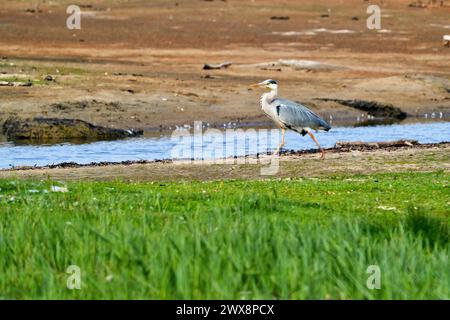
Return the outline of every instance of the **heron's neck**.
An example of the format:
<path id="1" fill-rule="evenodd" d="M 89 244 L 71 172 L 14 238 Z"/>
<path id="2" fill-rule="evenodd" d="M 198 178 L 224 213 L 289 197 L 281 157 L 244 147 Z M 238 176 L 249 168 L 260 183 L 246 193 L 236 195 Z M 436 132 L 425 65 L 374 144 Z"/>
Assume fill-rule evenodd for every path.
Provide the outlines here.
<path id="1" fill-rule="evenodd" d="M 273 100 L 277 98 L 278 93 L 277 89 L 274 89 L 269 92 L 262 95 L 261 100 L 261 104 L 263 105 L 265 103 L 270 104 Z"/>

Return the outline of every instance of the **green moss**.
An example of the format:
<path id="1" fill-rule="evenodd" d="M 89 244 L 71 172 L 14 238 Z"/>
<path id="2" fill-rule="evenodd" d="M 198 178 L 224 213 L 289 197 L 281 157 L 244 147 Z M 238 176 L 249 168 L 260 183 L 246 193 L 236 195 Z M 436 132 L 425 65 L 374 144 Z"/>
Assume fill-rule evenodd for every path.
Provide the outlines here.
<path id="1" fill-rule="evenodd" d="M 28 83 L 30 82 L 34 84 L 32 85 L 41 85 L 45 84 L 45 81 L 40 79 L 24 78 L 12 77 L 8 77 L 6 78 L 1 78 L 0 81 L 11 82 L 24 83 Z"/>

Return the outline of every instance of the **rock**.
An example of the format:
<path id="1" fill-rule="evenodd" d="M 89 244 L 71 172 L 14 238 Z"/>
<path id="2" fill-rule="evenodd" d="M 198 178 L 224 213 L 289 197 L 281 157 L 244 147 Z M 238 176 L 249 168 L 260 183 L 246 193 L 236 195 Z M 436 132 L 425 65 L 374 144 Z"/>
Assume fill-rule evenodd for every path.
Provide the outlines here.
<path id="1" fill-rule="evenodd" d="M 446 0 L 428 0 L 425 4 L 425 0 L 418 0 L 413 2 L 408 5 L 409 7 L 420 8 L 430 8 L 443 7 L 447 7 Z"/>
<path id="2" fill-rule="evenodd" d="M 288 20 L 291 18 L 288 16 L 273 16 L 269 19 L 274 20 Z"/>
<path id="3" fill-rule="evenodd" d="M 419 8 L 425 8 L 428 6 L 425 4 L 421 2 L 423 1 L 415 1 L 407 5 L 410 7 Z"/>
<path id="4" fill-rule="evenodd" d="M 206 64 L 203 66 L 203 70 L 211 70 L 218 69 L 227 68 L 233 64 L 230 62 L 223 62 L 225 63 L 217 64 Z"/>
<path id="5" fill-rule="evenodd" d="M 266 68 L 267 70 L 274 69 L 280 69 L 274 71 L 281 71 L 281 67 L 288 67 L 294 70 L 305 71 L 326 71 L 341 70 L 345 69 L 345 67 L 337 65 L 328 64 L 317 61 L 307 60 L 285 59 L 279 59 L 278 61 L 274 61 L 262 63 L 241 65 L 238 67 L 253 67 L 261 69 L 262 68 Z"/>
<path id="6" fill-rule="evenodd" d="M 41 8 L 40 10 L 38 7 L 40 5 L 38 5 L 34 8 L 28 8 L 24 11 L 27 13 L 37 13 L 35 12 L 41 13 L 43 12 Z"/>
<path id="7" fill-rule="evenodd" d="M 0 81 L 0 86 L 4 86 L 21 87 L 30 87 L 34 84 L 31 82 L 16 82 Z"/>
<path id="8" fill-rule="evenodd" d="M 274 68 L 262 67 L 261 70 L 266 71 L 272 71 L 281 72 L 282 70 L 282 68 Z"/>
<path id="9" fill-rule="evenodd" d="M 444 35 L 443 38 L 443 42 L 444 46 L 450 47 L 450 35 Z"/>
<path id="10" fill-rule="evenodd" d="M 401 108 L 396 107 L 391 104 L 383 104 L 375 101 L 353 100 L 333 99 L 323 98 L 319 98 L 315 100 L 327 101 L 331 101 L 336 102 L 340 104 L 358 109 L 366 112 L 371 115 L 375 117 L 387 118 L 404 119 L 407 117 L 407 114 L 400 109 Z"/>
<path id="11" fill-rule="evenodd" d="M 49 75 L 48 75 L 44 77 L 44 80 L 47 81 L 55 81 L 55 78 L 53 76 Z"/>
<path id="12" fill-rule="evenodd" d="M 283 59 L 279 59 L 278 61 L 279 65 L 293 68 L 295 70 L 300 70 L 304 69 L 307 70 L 328 69 L 332 69 L 337 68 L 336 66 L 320 63 L 322 62 L 307 60 L 303 60 L 289 59 L 287 60 Z"/>
<path id="13" fill-rule="evenodd" d="M 27 119 L 9 118 L 3 125 L 3 134 L 10 140 L 64 140 L 68 139 L 91 140 L 110 140 L 138 136 L 143 134 L 143 130 L 127 130 L 103 127 L 94 125 L 82 120 L 74 119 L 42 118 Z"/>

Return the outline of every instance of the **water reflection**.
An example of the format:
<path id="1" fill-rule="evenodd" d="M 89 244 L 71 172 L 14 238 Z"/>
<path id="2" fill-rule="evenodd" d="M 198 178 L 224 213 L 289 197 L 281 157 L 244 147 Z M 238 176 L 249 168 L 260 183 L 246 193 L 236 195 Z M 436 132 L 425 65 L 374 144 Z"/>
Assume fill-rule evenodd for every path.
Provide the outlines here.
<path id="1" fill-rule="evenodd" d="M 36 139 L 30 140 L 26 139 L 22 140 L 19 139 L 15 140 L 9 140 L 5 137 L 0 135 L 0 143 L 8 143 L 12 145 L 19 146 L 48 146 L 52 145 L 65 144 L 77 145 L 88 144 L 103 141 L 118 141 L 126 138 L 120 139 L 72 139 L 74 138 L 68 139 Z M 2 142 L 2 138 L 4 139 Z"/>
<path id="2" fill-rule="evenodd" d="M 385 118 L 381 119 L 371 119 L 363 121 L 358 122 L 353 125 L 353 127 L 365 127 L 369 126 L 386 125 L 400 124 L 402 121 L 403 120 L 393 119 L 388 119 Z"/>

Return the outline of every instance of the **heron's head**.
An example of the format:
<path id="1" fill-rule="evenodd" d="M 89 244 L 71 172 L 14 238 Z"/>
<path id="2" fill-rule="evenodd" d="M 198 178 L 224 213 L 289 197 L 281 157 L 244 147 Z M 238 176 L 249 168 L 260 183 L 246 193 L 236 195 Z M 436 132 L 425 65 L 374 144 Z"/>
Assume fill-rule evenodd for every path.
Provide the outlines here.
<path id="1" fill-rule="evenodd" d="M 270 79 L 269 79 L 262 81 L 262 82 L 251 85 L 251 87 L 258 87 L 270 90 L 270 91 L 279 89 L 278 88 L 278 84 L 277 81 Z"/>

